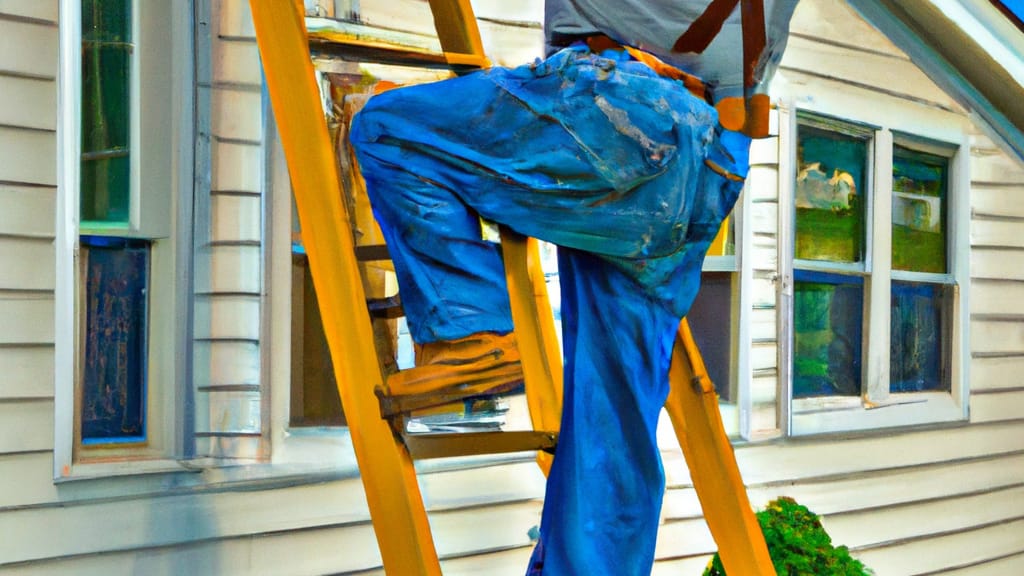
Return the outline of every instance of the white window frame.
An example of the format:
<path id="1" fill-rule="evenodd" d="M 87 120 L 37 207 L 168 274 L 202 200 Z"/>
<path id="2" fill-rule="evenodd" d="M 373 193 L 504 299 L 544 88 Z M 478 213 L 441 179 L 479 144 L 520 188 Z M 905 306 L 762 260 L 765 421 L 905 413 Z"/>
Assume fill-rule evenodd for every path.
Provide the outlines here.
<path id="1" fill-rule="evenodd" d="M 968 418 L 969 376 L 969 292 L 970 156 L 968 119 L 953 113 L 887 100 L 881 96 L 838 94 L 805 99 L 780 106 L 783 151 L 788 155 L 789 173 L 780 175 L 780 230 L 786 230 L 784 239 L 780 238 L 780 264 L 784 306 L 780 311 L 781 378 L 784 394 L 781 400 L 789 436 L 877 429 L 962 421 Z M 793 240 L 795 236 L 794 200 L 796 172 L 797 107 L 800 111 L 845 120 L 852 124 L 876 126 L 869 151 L 871 166 L 869 173 L 871 194 L 866 208 L 865 303 L 864 360 L 862 366 L 862 397 L 792 399 L 792 300 L 794 277 Z M 903 138 L 896 133 L 935 143 L 937 148 L 949 150 L 948 217 L 949 275 L 954 288 L 950 350 L 950 392 L 889 393 L 889 347 L 891 280 L 903 276 L 891 270 L 891 200 L 893 143 Z"/>
<path id="2" fill-rule="evenodd" d="M 174 194 L 192 193 L 192 135 L 191 58 L 174 57 L 176 50 L 191 50 L 192 13 L 188 3 L 154 3 L 136 0 L 132 15 L 135 50 L 132 67 L 130 220 L 127 225 L 79 225 L 79 203 L 81 148 L 81 0 L 59 0 L 60 26 L 57 222 L 56 226 L 55 359 L 54 480 L 59 481 L 106 476 L 183 470 L 175 459 L 184 449 L 181 400 L 176 390 L 186 355 L 181 351 L 184 314 L 174 312 L 189 303 L 175 287 L 190 253 L 191 221 L 176 214 Z M 151 304 L 148 322 L 146 439 L 145 446 L 91 449 L 83 456 L 78 437 L 78 380 L 80 313 L 79 236 L 89 234 L 156 240 L 150 254 L 149 297 Z M 167 82 L 142 81 L 143 70 L 152 62 L 166 67 Z"/>

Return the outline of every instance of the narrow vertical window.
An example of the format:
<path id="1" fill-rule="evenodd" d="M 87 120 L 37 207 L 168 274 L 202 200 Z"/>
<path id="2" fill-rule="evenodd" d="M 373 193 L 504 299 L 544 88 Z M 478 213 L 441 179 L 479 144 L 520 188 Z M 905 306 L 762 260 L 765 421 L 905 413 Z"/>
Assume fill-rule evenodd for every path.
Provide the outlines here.
<path id="1" fill-rule="evenodd" d="M 132 0 L 81 0 L 81 143 L 79 203 L 81 228 L 89 232 L 80 236 L 79 269 L 80 277 L 78 435 L 84 448 L 99 448 L 147 442 L 148 305 L 152 241 L 115 236 L 131 229 L 133 101 L 133 59 L 135 55 Z"/>
<path id="2" fill-rule="evenodd" d="M 80 218 L 85 223 L 128 226 L 130 213 L 131 161 L 130 149 L 132 60 L 134 49 L 132 33 L 132 0 L 82 0 L 82 100 Z"/>

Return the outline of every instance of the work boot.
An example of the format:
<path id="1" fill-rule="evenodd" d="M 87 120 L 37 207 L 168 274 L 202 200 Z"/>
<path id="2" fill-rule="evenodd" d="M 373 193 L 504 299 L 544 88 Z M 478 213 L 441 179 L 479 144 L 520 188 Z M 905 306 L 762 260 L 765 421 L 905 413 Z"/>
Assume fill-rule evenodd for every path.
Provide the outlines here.
<path id="1" fill-rule="evenodd" d="M 393 396 L 408 395 L 438 394 L 451 398 L 466 397 L 505 391 L 519 385 L 523 379 L 519 353 L 514 333 L 499 334 L 488 331 L 453 340 L 427 343 L 415 347 L 415 367 L 397 373 L 388 378 L 389 393 Z"/>

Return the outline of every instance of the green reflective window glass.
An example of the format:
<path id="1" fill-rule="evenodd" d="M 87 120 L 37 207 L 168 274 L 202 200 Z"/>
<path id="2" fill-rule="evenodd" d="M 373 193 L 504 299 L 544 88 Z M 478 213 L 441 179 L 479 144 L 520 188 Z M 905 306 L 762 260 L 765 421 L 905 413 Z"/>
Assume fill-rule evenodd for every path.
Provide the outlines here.
<path id="1" fill-rule="evenodd" d="M 865 229 L 865 176 L 868 157 L 868 139 L 811 126 L 801 125 L 798 130 L 798 169 L 795 198 L 796 222 L 795 257 L 799 259 L 848 263 L 854 263 L 863 261 Z"/>
<path id="2" fill-rule="evenodd" d="M 858 396 L 861 390 L 861 362 L 862 356 L 864 284 L 860 277 L 802 271 L 795 273 L 794 302 L 793 398 L 823 396 Z"/>
<path id="3" fill-rule="evenodd" d="M 132 12 L 132 0 L 83 0 L 81 12 L 82 24 L 82 41 L 123 42 L 131 42 L 132 38 L 131 30 Z"/>
<path id="4" fill-rule="evenodd" d="M 82 5 L 82 36 L 81 133 L 82 155 L 81 178 L 81 219 L 86 222 L 127 223 L 129 215 L 130 179 L 131 86 L 133 47 L 131 43 L 131 0 L 85 0 Z"/>
<path id="5" fill-rule="evenodd" d="M 953 295 L 952 285 L 944 285 L 894 281 L 892 285 L 891 320 L 890 391 L 897 392 L 945 391 L 950 389 L 948 376 L 950 312 Z"/>
<path id="6" fill-rule="evenodd" d="M 915 151 L 895 145 L 893 163 L 892 223 L 892 269 L 918 272 L 943 273 L 947 272 L 947 188 L 949 160 L 944 157 Z"/>
<path id="7" fill-rule="evenodd" d="M 118 157 L 110 157 L 85 160 L 81 163 L 81 192 L 80 211 L 82 221 L 105 222 L 127 222 L 129 218 L 130 160 L 126 154 Z"/>

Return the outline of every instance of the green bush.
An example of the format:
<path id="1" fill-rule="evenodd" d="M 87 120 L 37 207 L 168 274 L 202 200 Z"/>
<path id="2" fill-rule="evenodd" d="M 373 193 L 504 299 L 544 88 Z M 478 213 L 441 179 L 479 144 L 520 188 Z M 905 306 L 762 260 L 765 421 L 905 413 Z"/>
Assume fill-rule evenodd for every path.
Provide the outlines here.
<path id="1" fill-rule="evenodd" d="M 834 547 L 829 536 L 822 527 L 818 516 L 792 499 L 783 497 L 769 503 L 768 508 L 756 514 L 762 529 L 777 576 L 869 576 L 873 573 L 859 561 L 851 557 L 846 546 Z M 704 576 L 725 576 L 725 570 L 717 553 L 704 572 Z"/>

